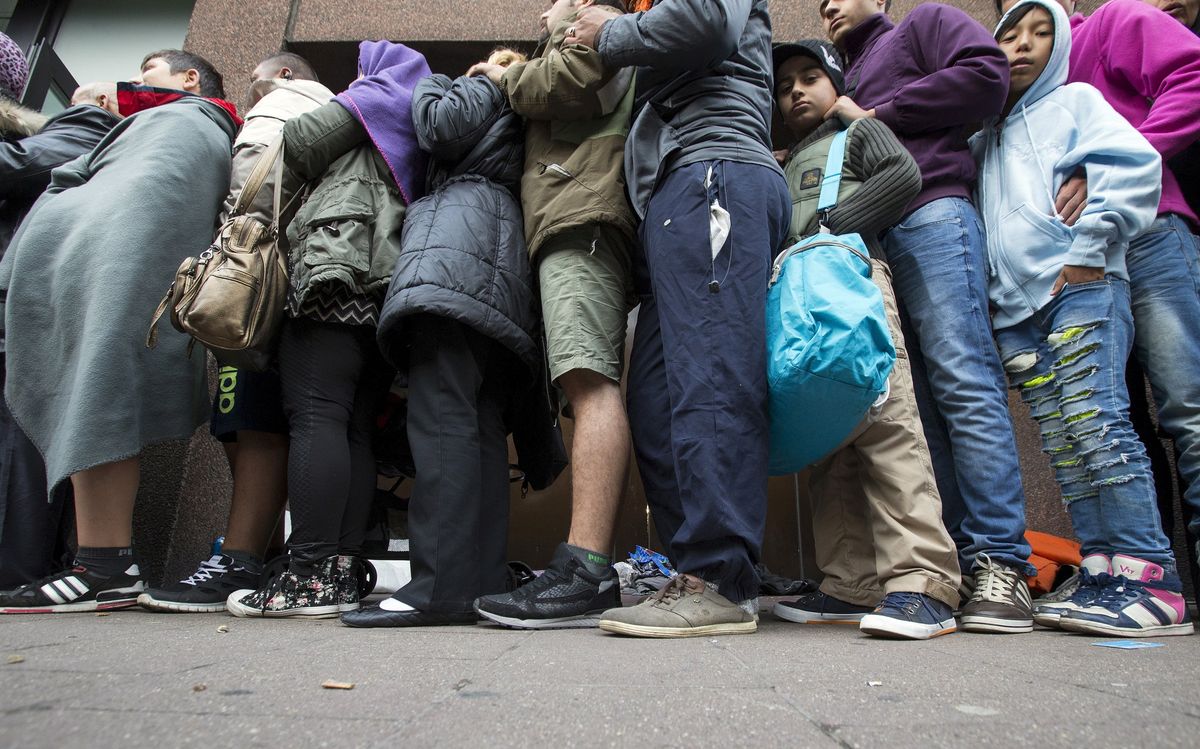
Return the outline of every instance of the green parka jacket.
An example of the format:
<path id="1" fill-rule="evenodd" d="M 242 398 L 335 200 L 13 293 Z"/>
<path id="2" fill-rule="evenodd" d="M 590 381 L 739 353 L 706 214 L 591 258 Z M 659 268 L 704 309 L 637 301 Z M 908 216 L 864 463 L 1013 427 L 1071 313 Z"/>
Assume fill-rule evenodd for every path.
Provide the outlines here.
<path id="1" fill-rule="evenodd" d="M 359 121 L 339 103 L 333 102 L 291 119 L 283 127 L 286 166 L 303 181 L 320 180 L 286 230 L 290 247 L 291 290 L 288 308 L 293 315 L 310 313 L 315 307 L 328 308 L 333 300 L 341 310 L 348 309 L 347 297 L 355 297 L 357 322 L 377 322 L 380 307 L 400 252 L 400 239 L 406 206 L 387 167 Z"/>
<path id="2" fill-rule="evenodd" d="M 533 259 L 548 238 L 567 229 L 596 223 L 612 225 L 633 240 L 637 224 L 626 194 L 623 157 L 634 101 L 633 68 L 606 70 L 597 52 L 580 44 L 564 45 L 565 32 L 576 17 L 574 13 L 557 26 L 528 62 L 510 65 L 499 83 L 513 110 L 526 119 L 525 167 L 521 182 L 521 196 L 527 244 Z"/>

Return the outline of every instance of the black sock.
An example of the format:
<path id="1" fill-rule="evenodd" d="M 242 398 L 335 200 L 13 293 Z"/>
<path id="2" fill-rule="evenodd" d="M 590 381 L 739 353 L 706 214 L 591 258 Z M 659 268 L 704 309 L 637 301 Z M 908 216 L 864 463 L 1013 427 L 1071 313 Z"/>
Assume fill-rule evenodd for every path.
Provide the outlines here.
<path id="1" fill-rule="evenodd" d="M 261 573 L 263 568 L 263 561 L 257 556 L 249 552 L 227 549 L 222 549 L 222 554 L 232 559 L 249 572 L 256 573 Z"/>
<path id="2" fill-rule="evenodd" d="M 582 563 L 591 574 L 599 576 L 607 576 L 611 571 L 611 559 L 608 555 L 580 547 L 569 544 L 565 544 L 566 547 L 575 558 Z"/>
<path id="3" fill-rule="evenodd" d="M 76 563 L 83 566 L 91 572 L 104 577 L 110 577 L 126 573 L 131 567 L 135 568 L 134 572 L 130 573 L 140 577 L 140 573 L 136 568 L 136 562 L 132 547 L 79 547 L 76 556 Z"/>

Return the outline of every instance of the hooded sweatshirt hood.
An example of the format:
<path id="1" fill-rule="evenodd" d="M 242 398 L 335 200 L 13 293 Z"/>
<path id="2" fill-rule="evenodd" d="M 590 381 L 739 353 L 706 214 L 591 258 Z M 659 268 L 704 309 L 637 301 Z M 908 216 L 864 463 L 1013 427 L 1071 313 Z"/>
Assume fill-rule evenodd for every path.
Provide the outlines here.
<path id="1" fill-rule="evenodd" d="M 1030 86 L 1012 108 L 1013 112 L 1036 102 L 1067 82 L 1072 38 L 1069 19 L 1061 5 L 1055 0 L 1021 0 L 1002 17 L 993 34 L 999 39 L 1001 29 L 1005 29 L 1010 19 L 1020 13 L 1032 12 L 1031 6 L 1044 9 L 1050 13 L 1054 28 L 1054 36 L 1052 49 L 1049 61 L 1040 75 Z"/>

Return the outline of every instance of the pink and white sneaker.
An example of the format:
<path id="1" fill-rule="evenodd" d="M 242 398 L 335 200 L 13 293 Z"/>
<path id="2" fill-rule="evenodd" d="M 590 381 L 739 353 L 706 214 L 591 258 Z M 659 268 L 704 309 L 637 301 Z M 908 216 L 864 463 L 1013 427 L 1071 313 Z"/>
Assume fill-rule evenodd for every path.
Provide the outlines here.
<path id="1" fill-rule="evenodd" d="M 1159 565 L 1127 555 L 1114 555 L 1111 560 L 1112 576 L 1106 576 L 1100 596 L 1090 605 L 1063 613 L 1058 624 L 1064 630 L 1102 636 L 1143 637 L 1193 634 L 1194 628 L 1182 593 L 1163 588 L 1164 569 Z"/>

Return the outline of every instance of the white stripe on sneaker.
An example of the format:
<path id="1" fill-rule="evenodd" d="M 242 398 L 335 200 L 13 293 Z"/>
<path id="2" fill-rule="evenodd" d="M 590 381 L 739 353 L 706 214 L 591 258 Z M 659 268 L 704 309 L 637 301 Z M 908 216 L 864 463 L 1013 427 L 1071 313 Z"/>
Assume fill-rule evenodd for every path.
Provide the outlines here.
<path id="1" fill-rule="evenodd" d="M 73 588 L 74 588 L 78 595 L 82 595 L 88 593 L 89 587 L 75 576 L 70 576 L 63 579 Z"/>
<path id="2" fill-rule="evenodd" d="M 1167 623 L 1176 623 L 1176 621 L 1179 617 L 1177 610 L 1166 602 L 1158 598 L 1150 598 L 1151 602 L 1163 612 Z"/>
<path id="3" fill-rule="evenodd" d="M 49 583 L 41 586 L 42 593 L 52 600 L 56 604 L 65 604 L 67 599 L 64 599 L 60 593 L 56 590 L 52 584 Z"/>
<path id="4" fill-rule="evenodd" d="M 72 601 L 80 596 L 73 587 L 65 582 L 63 579 L 59 579 L 52 582 L 52 585 L 64 596 L 67 601 Z"/>
<path id="5" fill-rule="evenodd" d="M 1139 602 L 1126 608 L 1123 613 L 1142 627 L 1154 627 L 1161 626 L 1162 622 L 1153 612 L 1149 610 L 1144 602 Z"/>

